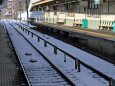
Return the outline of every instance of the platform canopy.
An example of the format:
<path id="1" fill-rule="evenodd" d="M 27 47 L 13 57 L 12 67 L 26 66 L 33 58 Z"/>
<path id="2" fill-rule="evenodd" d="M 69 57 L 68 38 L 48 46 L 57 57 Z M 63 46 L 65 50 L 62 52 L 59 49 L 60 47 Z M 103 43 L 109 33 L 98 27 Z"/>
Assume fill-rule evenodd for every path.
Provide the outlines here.
<path id="1" fill-rule="evenodd" d="M 41 6 L 46 5 L 52 5 L 57 4 L 57 5 L 61 3 L 61 4 L 64 3 L 62 4 L 69 3 L 74 2 L 72 3 L 77 2 L 81 0 L 38 0 L 38 2 L 33 3 L 33 7 L 43 5 Z"/>
<path id="2" fill-rule="evenodd" d="M 40 0 L 40 1 L 33 3 L 33 7 L 34 6 L 46 3 L 53 1 L 55 0 Z"/>

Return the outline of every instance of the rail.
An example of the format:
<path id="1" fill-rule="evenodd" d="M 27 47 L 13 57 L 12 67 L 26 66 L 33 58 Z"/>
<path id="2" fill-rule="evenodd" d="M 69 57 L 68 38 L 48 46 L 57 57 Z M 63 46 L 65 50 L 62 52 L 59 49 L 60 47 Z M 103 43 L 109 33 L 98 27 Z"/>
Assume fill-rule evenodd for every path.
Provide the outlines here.
<path id="1" fill-rule="evenodd" d="M 68 56 L 75 61 L 75 69 L 79 69 L 76 71 L 81 72 L 81 71 L 80 65 L 82 64 L 83 65 L 94 72 L 98 74 L 104 78 L 109 81 L 109 86 L 113 86 L 112 83 L 115 82 L 115 80 L 114 80 L 110 77 L 97 70 L 89 65 L 83 62 L 76 57 L 73 56 L 63 50 L 59 48 L 53 44 L 47 41 L 41 37 L 31 31 L 30 31 L 27 29 L 16 23 L 20 28 L 21 30 L 29 35 L 31 34 L 32 39 L 35 35 L 38 39 L 38 42 L 40 42 L 40 39 L 44 41 L 44 47 L 47 47 L 47 43 L 48 44 L 54 47 L 54 54 L 57 55 L 58 54 L 57 51 L 58 50 L 62 52 L 63 54 L 64 52 L 64 62 L 66 62 L 66 56 Z M 12 24 L 12 26 L 13 26 L 13 25 Z"/>
<path id="2" fill-rule="evenodd" d="M 32 43 L 27 40 L 15 27 L 11 24 L 10 24 L 19 34 L 23 36 L 26 41 L 29 42 L 32 47 L 45 58 L 57 71 L 69 82 L 72 86 L 76 86 L 74 82 L 70 79 L 69 80 L 68 76 L 65 75 L 57 66 L 48 59 L 47 58 L 44 54 L 43 54 L 33 45 L 32 44 Z"/>

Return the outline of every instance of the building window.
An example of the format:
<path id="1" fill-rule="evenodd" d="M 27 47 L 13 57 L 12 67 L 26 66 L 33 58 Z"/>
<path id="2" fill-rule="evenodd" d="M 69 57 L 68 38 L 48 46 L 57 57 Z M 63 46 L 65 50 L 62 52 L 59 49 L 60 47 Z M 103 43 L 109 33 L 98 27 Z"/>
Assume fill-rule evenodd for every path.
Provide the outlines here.
<path id="1" fill-rule="evenodd" d="M 53 8 L 52 6 L 53 10 L 57 10 L 57 6 L 53 6 Z"/>
<path id="2" fill-rule="evenodd" d="M 88 3 L 87 16 L 90 17 L 98 17 L 96 18 L 100 17 L 99 6 L 99 5 L 94 3 L 93 1 L 89 1 Z"/>
<path id="3" fill-rule="evenodd" d="M 99 5 L 94 3 L 95 2 L 90 2 L 89 0 L 88 5 L 88 9 L 98 9 L 99 7 Z"/>
<path id="4" fill-rule="evenodd" d="M 67 10 L 66 16 L 71 17 L 75 16 L 74 15 L 73 11 L 74 9 L 74 5 L 70 4 L 67 4 L 66 7 L 66 12 Z"/>
<path id="5" fill-rule="evenodd" d="M 53 7 L 54 16 L 57 16 L 57 6 L 53 6 L 52 9 Z"/>
<path id="6" fill-rule="evenodd" d="M 73 10 L 74 6 L 71 4 L 67 4 L 66 6 L 66 10 Z"/>
<path id="7" fill-rule="evenodd" d="M 63 14 L 64 12 L 64 6 L 60 6 L 59 9 L 60 14 Z"/>
<path id="8" fill-rule="evenodd" d="M 115 2 L 109 2 L 109 13 L 111 14 L 115 14 Z"/>
<path id="9" fill-rule="evenodd" d="M 76 13 L 79 13 L 80 11 L 80 6 L 76 6 Z"/>

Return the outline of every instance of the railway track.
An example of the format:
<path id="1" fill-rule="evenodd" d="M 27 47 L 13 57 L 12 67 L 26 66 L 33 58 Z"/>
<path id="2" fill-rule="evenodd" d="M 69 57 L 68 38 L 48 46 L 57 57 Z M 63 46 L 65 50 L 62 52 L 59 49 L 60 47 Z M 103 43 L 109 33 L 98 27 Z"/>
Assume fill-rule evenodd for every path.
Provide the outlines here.
<path id="1" fill-rule="evenodd" d="M 109 86 L 113 86 L 112 83 L 113 78 L 112 80 L 112 78 L 100 72 L 94 68 L 90 67 L 90 66 L 85 64 L 82 62 L 79 63 L 87 67 L 97 73 L 102 76 L 109 81 Z M 23 27 L 20 26 L 21 29 L 27 33 L 27 31 L 30 33 L 27 35 L 31 34 L 33 38 L 33 34 L 34 35 L 36 36 L 37 35 L 31 32 L 32 31 L 28 31 L 28 30 Z M 45 45 L 47 48 L 47 46 L 45 42 L 47 42 L 43 39 L 44 41 L 44 45 L 45 43 L 44 47 Z M 78 65 L 78 70 L 80 73 L 79 67 Z M 12 26 L 16 29 L 13 25 Z M 68 53 L 64 52 L 65 53 L 67 54 Z M 19 32 L 18 29 L 17 31 Z M 34 45 L 33 47 L 35 48 Z M 42 39 L 41 37 L 40 39 Z M 32 45 L 32 44 L 31 43 L 31 45 Z M 53 46 L 54 46 L 54 45 L 53 44 Z M 59 49 L 59 48 L 58 47 L 58 49 Z M 36 48 L 36 50 L 37 50 L 37 49 Z M 56 52 L 55 51 L 55 53 L 56 53 Z M 69 80 L 69 79 L 68 78 L 68 80 Z M 74 85 L 75 85 L 75 84 L 74 83 Z"/>
<path id="2" fill-rule="evenodd" d="M 108 76 L 103 73 L 100 72 L 94 68 L 93 69 L 89 66 L 88 65 L 86 66 L 95 72 L 102 76 L 109 81 L 109 86 L 113 86 L 110 84 L 112 84 L 112 80 L 111 82 L 112 78 Z M 23 31 L 23 28 L 26 33 L 28 30 L 23 27 L 22 27 L 19 25 L 22 29 Z M 81 64 L 85 65 L 85 66 L 87 65 L 81 62 Z M 33 35 L 37 35 L 33 33 L 32 37 Z M 31 31 L 28 32 L 32 33 L 31 32 Z"/>
<path id="3" fill-rule="evenodd" d="M 101 55 L 100 54 L 88 49 L 89 48 L 84 49 L 81 45 L 75 44 L 71 44 L 74 42 L 70 43 L 72 42 L 68 42 L 68 40 L 64 41 L 63 37 L 61 40 L 61 37 L 56 37 L 56 39 L 58 39 L 72 45 L 83 50 L 87 52 L 95 55 L 100 58 L 105 60 L 113 64 L 115 64 L 115 61 L 111 59 L 109 59 L 109 56 L 105 56 Z M 21 25 L 26 28 L 30 28 L 35 30 L 38 30 L 33 28 L 37 28 L 35 27 L 33 27 L 33 26 L 22 23 L 18 22 L 19 23 L 13 22 L 17 24 L 17 25 Z M 43 28 L 47 28 L 49 27 L 44 25 Z M 42 26 L 42 24 L 39 24 L 39 26 Z M 44 32 L 43 32 L 39 30 L 41 33 L 44 33 Z M 49 34 L 45 32 L 45 33 L 45 34 L 49 35 Z M 55 37 L 54 35 L 53 37 Z M 51 36 L 52 36 L 52 35 L 51 34 Z M 107 59 L 107 57 L 108 57 L 108 58 Z"/>
<path id="4" fill-rule="evenodd" d="M 12 39 L 13 36 L 12 32 L 13 31 L 15 32 L 15 35 L 20 33 L 15 30 L 17 29 L 12 29 L 12 31 L 11 30 L 11 28 L 15 28 L 10 25 L 12 24 L 7 25 L 11 27 L 9 27 L 10 29 L 7 28 L 9 36 L 10 36 L 13 45 L 17 55 L 20 62 L 26 78 L 29 86 L 55 86 L 53 85 L 58 86 L 75 86 L 75 84 L 70 80 L 61 72 L 60 71 L 55 65 L 46 59 L 46 57 L 40 53 L 38 52 L 40 51 L 36 50 L 34 46 L 30 45 L 31 44 L 26 42 L 28 41 L 26 40 L 20 35 L 17 36 L 19 37 L 14 39 L 18 39 L 15 41 L 19 42 L 21 40 L 18 38 L 21 38 L 25 40 L 25 43 L 23 40 L 23 43 L 27 44 L 25 45 L 17 45 L 21 47 L 18 47 L 14 45 L 16 45 L 13 39 L 13 37 Z M 35 64 L 34 66 L 30 64 L 27 61 L 26 63 L 24 62 L 25 60 L 22 55 L 20 55 L 18 51 L 21 49 L 21 50 L 25 48 L 27 49 L 28 46 L 28 50 L 30 48 L 32 49 L 28 51 L 31 52 L 33 52 L 32 55 L 34 55 L 34 52 L 37 53 L 39 54 L 35 56 L 40 58 L 38 58 L 39 60 L 39 62 L 35 62 L 38 60 L 35 60 L 31 58 L 30 57 L 29 62 L 31 59 L 31 62 L 37 64 L 37 67 Z M 12 36 L 11 37 L 11 34 L 12 34 Z M 37 59 L 36 57 L 35 59 Z M 30 46 L 32 47 L 29 47 Z"/>

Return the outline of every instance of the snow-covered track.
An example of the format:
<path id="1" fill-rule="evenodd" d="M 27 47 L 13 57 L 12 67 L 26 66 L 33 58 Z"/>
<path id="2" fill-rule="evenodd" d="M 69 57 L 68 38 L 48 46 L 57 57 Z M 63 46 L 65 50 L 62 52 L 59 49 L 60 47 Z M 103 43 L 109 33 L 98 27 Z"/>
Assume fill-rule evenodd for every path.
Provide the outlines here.
<path id="1" fill-rule="evenodd" d="M 46 86 L 55 86 L 53 85 L 58 86 L 75 86 L 75 84 L 70 80 L 57 68 L 56 67 L 52 62 L 48 61 L 48 60 L 44 55 L 37 50 L 35 48 L 32 44 L 31 46 L 39 53 L 40 53 L 41 56 L 38 57 L 44 57 L 46 61 L 44 61 L 47 66 L 46 68 L 45 66 L 40 68 L 39 65 L 37 69 L 36 69 L 33 67 L 31 67 L 31 64 L 29 68 L 28 68 L 25 66 L 30 64 L 27 64 L 24 66 L 24 63 L 22 57 L 20 57 L 19 53 L 15 46 L 14 47 L 14 48 L 19 59 L 23 70 L 25 75 L 28 82 L 28 85 L 31 86 L 43 86 L 41 85 Z M 8 34 L 9 32 L 9 36 L 11 35 L 10 30 L 12 29 L 9 29 Z M 11 43 L 14 45 L 15 45 L 14 42 Z M 14 41 L 12 39 L 11 37 L 11 41 Z M 15 31 L 16 33 L 16 30 L 12 30 Z"/>
<path id="2" fill-rule="evenodd" d="M 38 42 L 40 38 L 41 39 L 44 41 L 44 45 L 46 48 L 48 43 L 49 44 L 53 46 L 54 46 L 54 53 L 57 54 L 57 50 L 59 50 L 69 56 L 76 61 L 75 68 L 79 67 L 78 68 L 79 73 L 80 71 L 80 64 L 84 65 L 86 67 L 95 72 L 109 81 L 110 85 L 111 86 L 113 86 L 111 84 L 113 80 L 113 83 L 115 79 L 113 77 L 109 76 L 97 69 L 92 67 L 92 66 L 89 65 L 85 63 L 73 56 L 63 50 L 59 48 L 53 44 L 40 37 L 31 31 L 20 25 L 19 25 L 21 29 L 27 33 L 30 33 L 28 35 L 31 33 L 32 38 L 33 36 L 37 36 L 38 38 Z M 111 70 L 111 72 L 114 72 L 114 70 Z M 79 66 L 76 66 L 77 65 Z"/>
<path id="3" fill-rule="evenodd" d="M 39 27 L 43 28 L 45 30 L 46 29 L 51 27 L 51 28 L 51 29 L 55 28 L 56 30 L 56 27 L 52 26 L 52 27 L 51 26 L 39 23 L 38 24 L 38 28 L 37 26 L 37 25 L 33 26 L 34 24 L 32 26 L 32 22 L 31 25 L 29 22 L 29 24 L 21 22 L 16 22 L 18 23 L 14 22 L 15 23 L 19 25 L 21 25 L 27 28 L 38 30 L 36 28 L 40 29 L 39 28 Z M 98 56 L 98 57 L 107 61 L 113 64 L 115 64 L 115 62 L 112 60 L 108 58 L 102 56 Z M 89 50 L 89 52 L 90 52 L 90 51 Z M 96 53 L 96 55 L 97 55 L 97 54 Z"/>
<path id="4" fill-rule="evenodd" d="M 31 84 L 30 84 L 26 74 L 24 68 L 24 66 L 23 66 L 21 61 L 20 58 L 19 54 L 17 53 L 16 48 L 17 47 L 13 46 L 13 43 L 11 38 L 9 34 L 10 34 L 7 29 L 6 24 L 5 26 L 5 21 L 4 24 L 4 29 L 5 29 L 7 34 L 9 38 L 9 40 L 11 44 L 15 54 L 17 57 L 21 66 L 21 68 L 23 71 L 25 77 L 27 81 L 28 86 L 31 86 Z"/>

